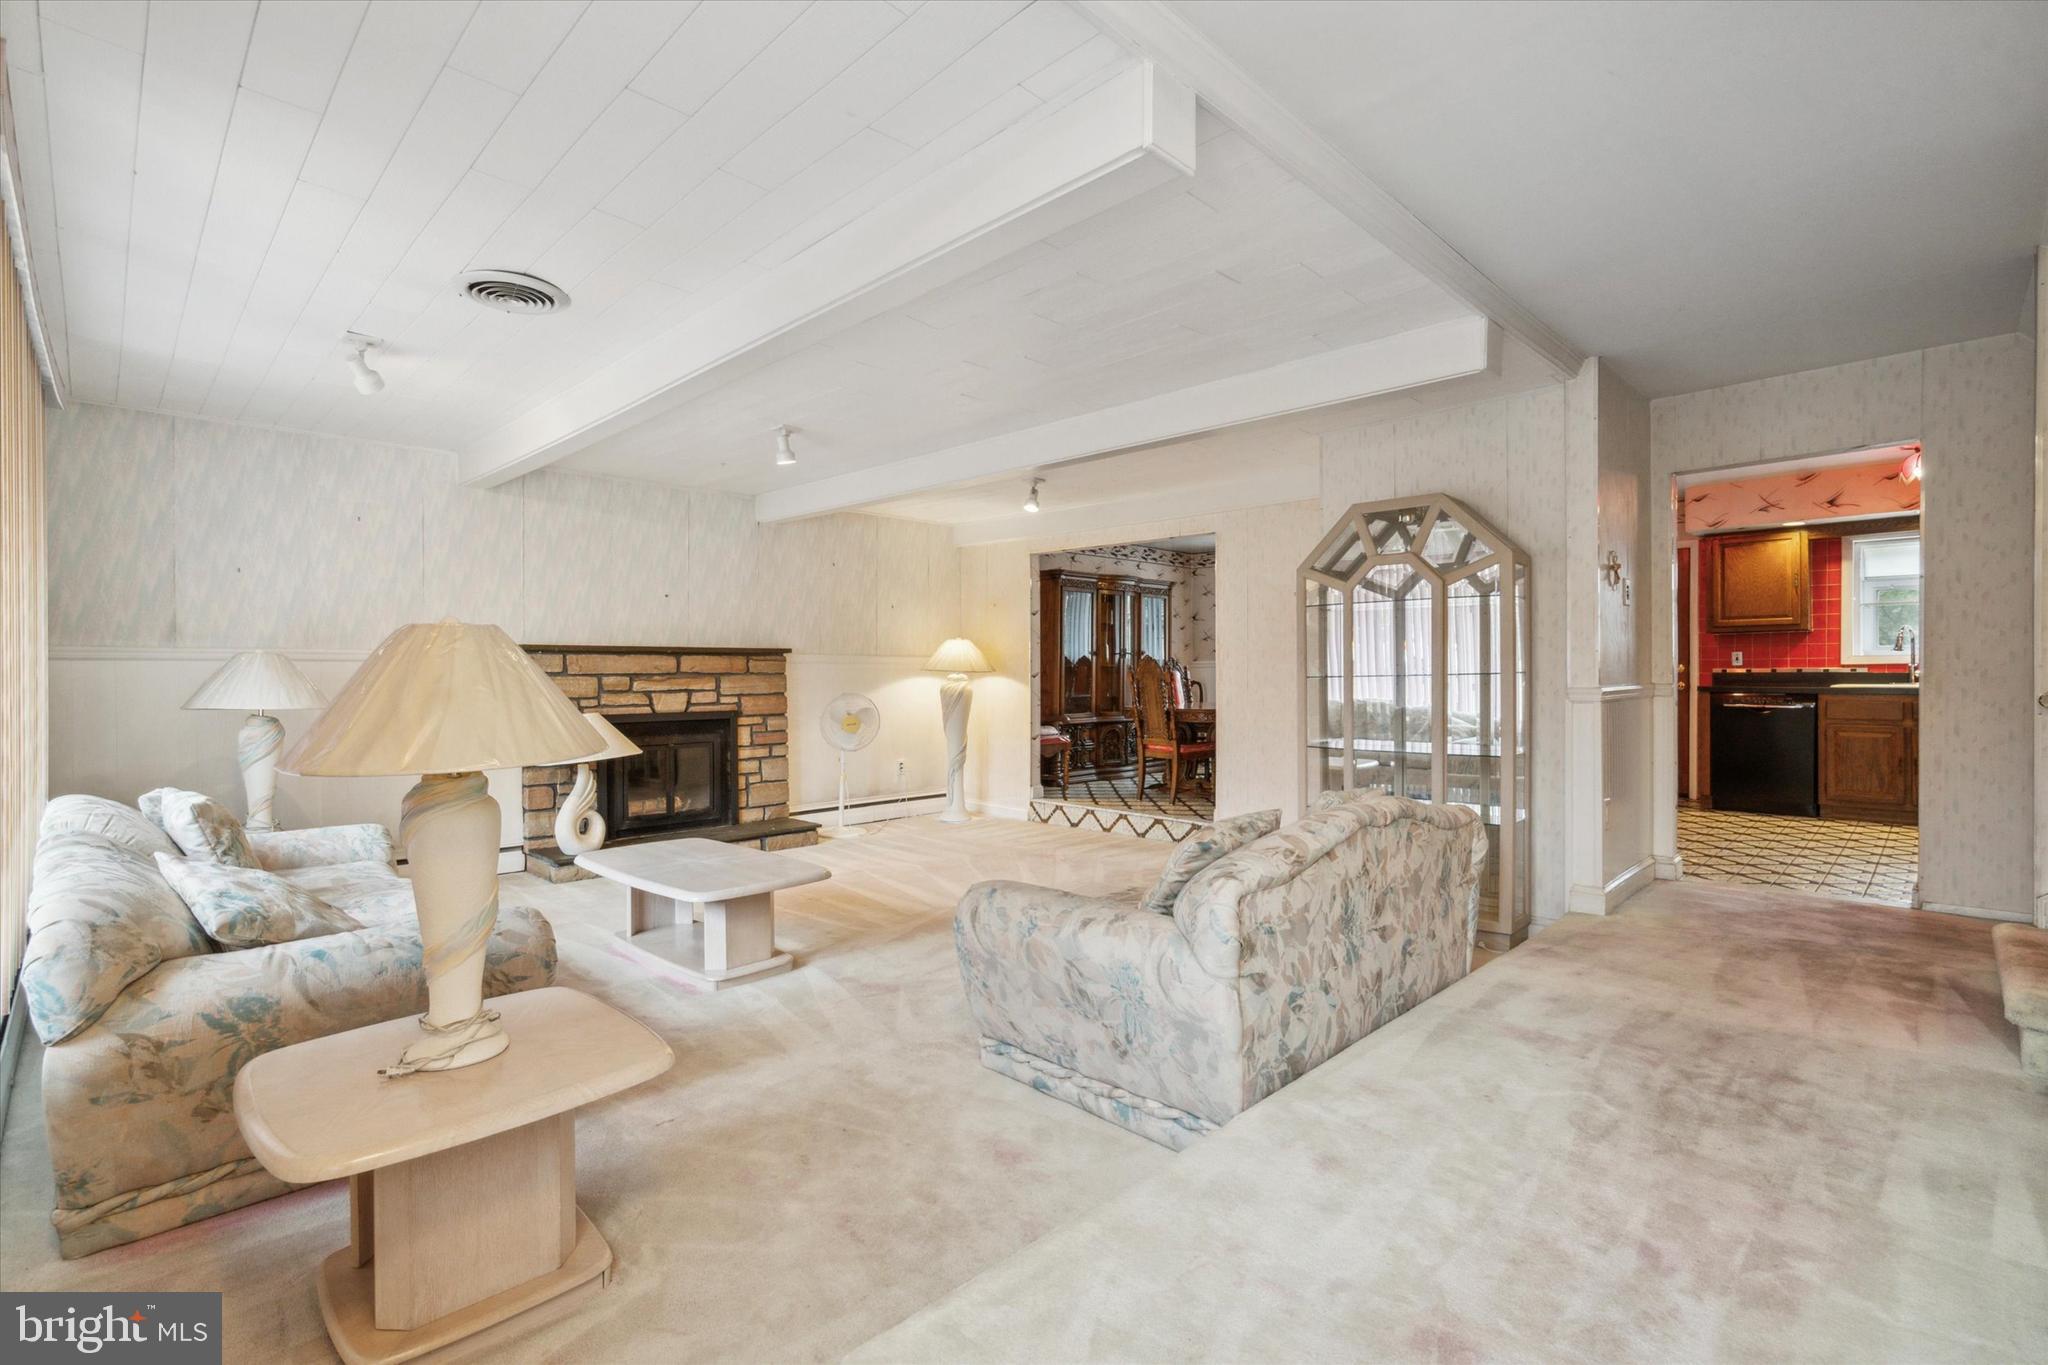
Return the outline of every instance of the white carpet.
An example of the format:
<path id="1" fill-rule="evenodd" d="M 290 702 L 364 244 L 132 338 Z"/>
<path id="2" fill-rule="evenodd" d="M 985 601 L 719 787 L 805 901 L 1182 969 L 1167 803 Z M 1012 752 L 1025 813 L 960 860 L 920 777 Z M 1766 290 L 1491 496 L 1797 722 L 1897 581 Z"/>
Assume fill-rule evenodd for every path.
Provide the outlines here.
<path id="1" fill-rule="evenodd" d="M 592 992 L 649 1024 L 674 1046 L 678 1062 L 663 1078 L 585 1110 L 579 1124 L 579 1199 L 620 1258 L 613 1284 L 588 1310 L 532 1336 L 516 1359 L 540 1361 L 806 1360 L 834 1358 L 1042 1235 L 1174 1160 L 1166 1150 L 982 1069 L 950 938 L 952 905 L 972 880 L 1007 876 L 1102 892 L 1150 882 L 1170 845 L 989 819 L 958 828 L 918 819 L 886 825 L 875 836 L 798 851 L 833 869 L 834 880 L 779 895 L 778 941 L 799 958 L 794 972 L 715 995 L 684 994 L 610 942 L 625 917 L 625 889 L 598 880 L 555 886 L 524 876 L 503 878 L 503 899 L 538 905 L 557 927 L 564 984 Z M 0 1283 L 11 1289 L 224 1290 L 228 1361 L 330 1360 L 313 1292 L 312 1269 L 346 1239 L 344 1185 L 319 1186 L 80 1261 L 60 1262 L 47 1224 L 51 1187 L 32 1047 L 24 1057 L 0 1158 Z"/>
<path id="2" fill-rule="evenodd" d="M 1983 922 L 1692 881 L 1656 884 L 1609 919 L 1571 916 L 1259 1105 L 1153 1178 L 1057 1232 L 856 1354 L 864 1362 L 1172 1360 L 1519 1362 L 2040 1362 L 2048 1359 L 2048 1100 L 2023 1085 Z"/>

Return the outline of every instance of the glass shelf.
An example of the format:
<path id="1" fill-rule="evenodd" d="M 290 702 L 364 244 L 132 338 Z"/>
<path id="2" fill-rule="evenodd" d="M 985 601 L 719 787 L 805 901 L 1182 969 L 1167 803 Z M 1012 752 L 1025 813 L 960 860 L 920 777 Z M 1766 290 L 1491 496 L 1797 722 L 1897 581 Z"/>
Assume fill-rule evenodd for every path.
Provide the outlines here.
<path id="1" fill-rule="evenodd" d="M 1462 503 L 1441 495 L 1354 505 L 1301 566 L 1302 665 L 1304 693 L 1305 800 L 1327 790 L 1379 790 L 1482 811 L 1491 843 L 1482 894 L 1482 937 L 1500 947 L 1523 937 L 1529 918 L 1527 687 L 1530 564 L 1520 548 Z"/>

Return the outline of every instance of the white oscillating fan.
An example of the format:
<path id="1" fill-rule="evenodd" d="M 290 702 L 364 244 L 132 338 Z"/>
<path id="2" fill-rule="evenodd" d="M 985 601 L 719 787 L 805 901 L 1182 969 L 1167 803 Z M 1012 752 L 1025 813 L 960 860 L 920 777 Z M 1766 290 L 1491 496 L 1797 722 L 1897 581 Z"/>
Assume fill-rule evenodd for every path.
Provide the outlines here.
<path id="1" fill-rule="evenodd" d="M 821 836 L 835 838 L 860 836 L 866 832 L 860 826 L 848 826 L 845 819 L 847 790 L 846 773 L 846 758 L 849 753 L 864 749 L 874 742 L 880 730 L 879 710 L 871 699 L 861 694 L 845 693 L 834 697 L 824 708 L 820 723 L 824 738 L 837 749 L 839 762 L 838 819 L 836 826 L 821 830 Z"/>

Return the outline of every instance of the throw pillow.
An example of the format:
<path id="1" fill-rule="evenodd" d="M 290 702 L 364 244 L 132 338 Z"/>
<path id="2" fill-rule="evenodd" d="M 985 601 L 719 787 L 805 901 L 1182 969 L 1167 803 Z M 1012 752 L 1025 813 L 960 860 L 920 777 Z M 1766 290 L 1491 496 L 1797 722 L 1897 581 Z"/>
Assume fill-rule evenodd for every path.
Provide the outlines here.
<path id="1" fill-rule="evenodd" d="M 223 806 L 201 793 L 168 788 L 149 793 L 144 799 L 157 798 L 164 829 L 187 858 L 245 868 L 260 868 L 260 863 L 239 820 Z"/>
<path id="2" fill-rule="evenodd" d="M 232 949 L 248 948 L 361 929 L 361 921 L 268 871 L 156 854 L 156 864 L 208 934 L 220 946 Z"/>
<path id="3" fill-rule="evenodd" d="M 54 797 L 47 803 L 41 823 L 41 836 L 45 839 L 62 832 L 81 832 L 97 834 L 145 859 L 157 852 L 176 853 L 176 847 L 161 828 L 136 809 L 114 801 L 94 796 L 73 794 Z"/>
<path id="4" fill-rule="evenodd" d="M 1160 913 L 1171 913 L 1181 892 L 1195 876 L 1222 857 L 1278 829 L 1281 813 L 1274 809 L 1231 818 L 1199 831 L 1177 845 L 1156 883 L 1144 901 L 1145 908 Z"/>

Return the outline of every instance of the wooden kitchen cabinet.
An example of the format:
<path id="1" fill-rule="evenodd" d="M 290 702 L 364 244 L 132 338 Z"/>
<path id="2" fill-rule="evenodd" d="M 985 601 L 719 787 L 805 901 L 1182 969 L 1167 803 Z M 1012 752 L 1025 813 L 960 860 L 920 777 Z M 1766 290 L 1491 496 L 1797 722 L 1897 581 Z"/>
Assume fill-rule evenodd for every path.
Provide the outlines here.
<path id="1" fill-rule="evenodd" d="M 1708 578 L 1706 629 L 1716 632 L 1811 630 L 1811 591 L 1807 532 L 1792 528 L 1773 531 L 1707 536 L 1700 541 L 1700 551 Z"/>
<path id="2" fill-rule="evenodd" d="M 1822 818 L 1864 820 L 1898 824 L 1917 824 L 1917 698 L 1862 695 L 1823 695 L 1819 702 L 1818 802 Z"/>

